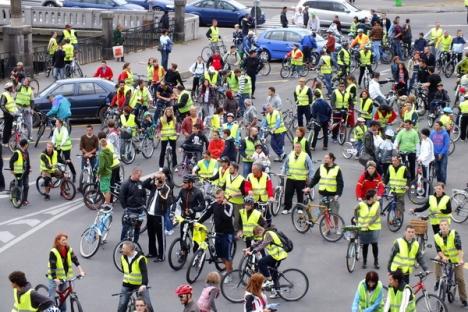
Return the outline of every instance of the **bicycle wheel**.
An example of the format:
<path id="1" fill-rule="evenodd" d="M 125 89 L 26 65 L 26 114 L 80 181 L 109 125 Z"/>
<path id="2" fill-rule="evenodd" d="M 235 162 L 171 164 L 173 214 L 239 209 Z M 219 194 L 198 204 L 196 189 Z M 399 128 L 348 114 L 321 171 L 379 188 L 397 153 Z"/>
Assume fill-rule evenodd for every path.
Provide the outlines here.
<path id="1" fill-rule="evenodd" d="M 76 295 L 72 295 L 70 298 L 71 308 L 71 312 L 83 312 L 82 306 L 81 305 Z"/>
<path id="2" fill-rule="evenodd" d="M 92 180 L 89 170 L 85 169 L 81 171 L 79 178 L 79 186 L 78 190 L 83 194 L 84 194 L 83 188 L 86 184 L 90 184 L 90 183 Z"/>
<path id="3" fill-rule="evenodd" d="M 126 241 L 120 241 L 115 247 L 113 251 L 113 261 L 114 265 L 119 271 L 123 273 L 123 270 L 121 266 L 121 257 L 122 253 L 121 252 L 123 244 Z M 135 245 L 135 250 L 140 252 L 143 250 L 142 249 L 138 242 L 133 242 Z"/>
<path id="4" fill-rule="evenodd" d="M 85 258 L 91 258 L 97 251 L 98 250 L 101 243 L 101 236 L 98 229 L 94 226 L 91 226 L 84 231 L 81 236 L 80 243 L 80 254 Z"/>
<path id="5" fill-rule="evenodd" d="M 214 262 L 215 266 L 218 271 L 223 272 L 226 270 L 224 263 L 224 261 L 220 258 L 216 258 L 216 259 Z M 231 259 L 234 259 L 235 254 L 237 249 L 237 245 L 236 240 L 233 240 L 232 244 L 231 245 L 230 256 L 231 254 Z M 210 256 L 214 257 L 217 255 L 213 254 Z M 215 243 L 215 242 L 213 238 L 213 247 Z"/>
<path id="6" fill-rule="evenodd" d="M 296 230 L 300 233 L 305 233 L 309 230 L 311 226 L 311 222 L 309 219 L 308 212 L 303 210 L 307 207 L 305 207 L 299 204 L 296 204 L 293 209 L 291 215 L 293 225 Z"/>
<path id="7" fill-rule="evenodd" d="M 338 142 L 341 146 L 342 145 L 346 142 L 346 138 L 347 134 L 346 128 L 344 124 L 340 124 L 339 126 L 338 133 L 338 138 L 337 136 Z"/>
<path id="8" fill-rule="evenodd" d="M 145 209 L 143 209 L 143 212 L 141 216 L 141 220 L 142 222 L 140 226 L 140 234 L 145 232 L 147 228 L 148 211 Z"/>
<path id="9" fill-rule="evenodd" d="M 187 282 L 191 284 L 195 282 L 197 280 L 201 273 L 203 269 L 205 262 L 206 255 L 206 251 L 200 248 L 194 254 L 190 262 L 190 264 L 187 270 L 186 274 L 186 278 Z"/>
<path id="10" fill-rule="evenodd" d="M 459 140 L 460 136 L 460 129 L 458 125 L 456 124 L 454 124 L 452 130 L 450 132 L 450 138 L 455 142 L 457 142 Z"/>
<path id="11" fill-rule="evenodd" d="M 453 286 L 453 285 L 450 287 L 448 287 L 447 292 L 447 299 L 449 303 L 453 303 L 455 300 L 457 290 L 457 286 Z"/>
<path id="12" fill-rule="evenodd" d="M 130 141 L 132 140 L 125 140 L 123 143 L 124 146 L 122 147 L 123 151 L 123 153 L 121 153 L 121 158 L 122 162 L 126 164 L 130 164 L 134 162 L 136 156 L 136 152 L 132 142 Z"/>
<path id="13" fill-rule="evenodd" d="M 450 141 L 450 142 L 448 154 L 449 156 L 453 154 L 456 148 L 455 143 L 451 138 Z"/>
<path id="14" fill-rule="evenodd" d="M 432 128 L 435 120 L 435 117 L 433 117 L 427 116 L 427 123 L 430 128 Z"/>
<path id="15" fill-rule="evenodd" d="M 84 203 L 86 207 L 92 210 L 95 210 L 100 208 L 104 202 L 104 195 L 100 192 L 98 188 L 93 188 L 85 187 L 85 192 L 83 196 Z"/>
<path id="16" fill-rule="evenodd" d="M 446 78 L 450 78 L 454 72 L 455 66 L 453 62 L 449 62 L 449 64 L 448 62 L 444 68 L 444 74 Z"/>
<path id="17" fill-rule="evenodd" d="M 416 299 L 416 310 L 419 312 L 446 312 L 448 311 L 446 306 L 444 302 L 441 301 L 439 297 L 433 294 L 425 293 L 423 295 Z"/>
<path id="18" fill-rule="evenodd" d="M 282 67 L 280 70 L 280 76 L 281 78 L 286 79 L 290 77 L 291 75 L 291 68 L 289 67 Z"/>
<path id="19" fill-rule="evenodd" d="M 144 138 L 142 142 L 141 149 L 143 157 L 147 159 L 151 158 L 153 154 L 155 149 L 154 146 L 154 142 L 153 140 L 148 138 Z"/>
<path id="20" fill-rule="evenodd" d="M 391 208 L 391 206 L 388 210 L 387 219 L 387 223 L 388 227 L 391 232 L 395 232 L 399 231 L 403 224 L 404 216 L 403 212 L 398 213 L 401 216 L 397 216 L 396 212 L 398 208 Z M 392 203 L 388 204 L 391 205 Z"/>
<path id="21" fill-rule="evenodd" d="M 80 66 L 78 63 L 75 63 L 75 71 L 81 79 L 82 77 L 83 79 L 84 75 Z"/>
<path id="22" fill-rule="evenodd" d="M 308 290 L 309 286 L 309 282 L 307 277 L 305 273 L 297 269 L 288 269 L 284 271 L 279 273 L 278 281 L 277 282 L 278 284 L 276 288 L 280 297 L 287 301 L 297 301 L 304 297 Z"/>
<path id="23" fill-rule="evenodd" d="M 41 176 L 39 176 L 36 180 L 36 188 L 39 194 L 44 195 L 46 194 L 45 187 L 45 178 Z"/>
<path id="24" fill-rule="evenodd" d="M 343 145 L 342 150 L 342 154 L 345 159 L 350 159 L 354 154 L 354 147 L 352 143 L 350 142 L 345 142 Z"/>
<path id="25" fill-rule="evenodd" d="M 44 133 L 46 126 L 43 122 L 42 125 L 41 123 L 38 129 L 36 141 L 34 147 L 37 147 L 41 138 Z"/>
<path id="26" fill-rule="evenodd" d="M 408 198 L 413 204 L 420 205 L 424 204 L 426 202 L 429 195 L 433 193 L 431 192 L 432 188 L 432 185 L 429 185 L 429 190 L 426 195 L 425 193 L 426 193 L 424 189 L 425 188 L 427 183 L 431 183 L 423 178 L 421 180 L 421 185 L 418 187 L 419 182 L 417 177 L 410 183 L 410 187 L 407 193 Z M 423 190 L 420 189 L 423 188 Z"/>
<path id="27" fill-rule="evenodd" d="M 329 215 L 323 215 L 320 221 L 319 226 L 320 233 L 322 237 L 326 240 L 330 242 L 336 242 L 343 237 L 343 228 L 345 225 L 343 218 L 339 215 L 332 213 L 327 214 Z"/>
<path id="28" fill-rule="evenodd" d="M 418 240 L 419 245 L 419 249 L 422 255 L 423 254 L 424 254 L 426 247 L 426 240 L 427 242 L 425 235 L 421 234 L 417 234 L 416 237 L 417 242 Z"/>
<path id="29" fill-rule="evenodd" d="M 309 73 L 309 67 L 305 65 L 304 66 L 303 65 L 299 71 L 298 69 L 298 73 L 300 77 L 306 77 Z"/>
<path id="30" fill-rule="evenodd" d="M 168 259 L 170 267 L 174 270 L 177 271 L 181 269 L 185 264 L 189 253 L 190 252 L 191 244 L 186 245 L 184 249 L 184 247 L 182 243 L 182 239 L 179 237 L 171 243 L 169 250 L 169 255 Z"/>
<path id="31" fill-rule="evenodd" d="M 18 208 L 20 208 L 22 205 L 22 191 L 20 187 L 15 184 L 15 180 L 10 183 L 10 190 L 9 199 L 13 206 L 13 207 Z"/>
<path id="32" fill-rule="evenodd" d="M 20 140 L 19 136 L 15 131 L 11 136 L 8 143 L 8 146 L 11 152 L 14 153 L 18 146 L 19 140 Z"/>
<path id="33" fill-rule="evenodd" d="M 356 263 L 356 255 L 357 251 L 356 248 L 356 244 L 354 240 L 349 242 L 346 255 L 346 264 L 348 272 L 351 273 L 354 271 Z"/>
<path id="34" fill-rule="evenodd" d="M 265 76 L 269 75 L 271 71 L 271 66 L 269 62 L 264 62 L 263 65 L 262 69 L 260 71 L 260 75 Z"/>
<path id="35" fill-rule="evenodd" d="M 60 186 L 60 195 L 66 199 L 67 200 L 71 200 L 75 197 L 76 193 L 76 188 L 74 184 L 69 180 L 63 180 Z"/>
<path id="36" fill-rule="evenodd" d="M 101 236 L 101 241 L 105 243 L 111 227 L 113 218 L 112 219 L 112 215 L 110 215 L 104 220 L 103 225 L 103 229 L 101 233 L 102 237 Z"/>
<path id="37" fill-rule="evenodd" d="M 38 94 L 40 90 L 39 88 L 39 84 L 38 80 L 34 79 L 30 80 L 30 87 L 32 88 L 33 92 L 33 93 L 36 97 L 37 95 Z"/>
<path id="38" fill-rule="evenodd" d="M 201 56 L 205 63 L 206 62 L 207 62 L 209 58 L 210 58 L 213 53 L 213 52 L 211 48 L 212 47 L 205 47 L 202 49 Z"/>
<path id="39" fill-rule="evenodd" d="M 47 286 L 42 284 L 38 284 L 38 285 L 34 287 L 34 290 L 40 294 L 46 297 L 49 297 L 48 291 L 48 287 Z"/>
<path id="40" fill-rule="evenodd" d="M 251 275 L 247 272 L 241 271 L 237 269 L 229 273 L 225 274 L 221 282 L 221 292 L 225 299 L 233 303 L 242 303 L 244 300 L 245 289 L 249 280 Z"/>
<path id="41" fill-rule="evenodd" d="M 272 214 L 273 216 L 277 216 L 279 213 L 281 207 L 283 194 L 282 193 L 282 187 L 278 186 L 275 189 L 274 197 L 274 201 L 271 208 Z"/>
<path id="42" fill-rule="evenodd" d="M 419 97 L 418 97 L 416 102 L 417 104 L 417 113 L 420 117 L 425 115 L 426 111 L 425 102 L 423 98 Z"/>
<path id="43" fill-rule="evenodd" d="M 452 196 L 452 213 L 451 217 L 454 222 L 457 223 L 461 223 L 465 222 L 468 218 L 468 207 L 465 207 L 465 205 L 468 200 L 468 199 L 464 193 L 457 193 Z"/>

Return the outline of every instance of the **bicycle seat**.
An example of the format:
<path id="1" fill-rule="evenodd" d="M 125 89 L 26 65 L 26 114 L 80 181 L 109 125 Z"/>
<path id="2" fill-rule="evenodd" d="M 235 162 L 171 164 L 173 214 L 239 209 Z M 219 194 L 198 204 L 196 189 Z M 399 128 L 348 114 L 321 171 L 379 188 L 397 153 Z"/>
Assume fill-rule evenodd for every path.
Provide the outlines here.
<path id="1" fill-rule="evenodd" d="M 326 196 L 324 197 L 320 200 L 320 202 L 321 204 L 326 205 L 330 204 L 331 200 L 330 197 Z"/>

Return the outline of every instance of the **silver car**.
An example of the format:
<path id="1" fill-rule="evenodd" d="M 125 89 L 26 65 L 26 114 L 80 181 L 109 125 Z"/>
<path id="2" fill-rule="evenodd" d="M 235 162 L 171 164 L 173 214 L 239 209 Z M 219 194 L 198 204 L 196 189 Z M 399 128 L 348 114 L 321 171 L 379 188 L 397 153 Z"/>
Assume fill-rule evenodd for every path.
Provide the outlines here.
<path id="1" fill-rule="evenodd" d="M 63 0 L 22 0 L 22 5 L 29 6 L 40 6 L 59 7 L 63 7 Z"/>

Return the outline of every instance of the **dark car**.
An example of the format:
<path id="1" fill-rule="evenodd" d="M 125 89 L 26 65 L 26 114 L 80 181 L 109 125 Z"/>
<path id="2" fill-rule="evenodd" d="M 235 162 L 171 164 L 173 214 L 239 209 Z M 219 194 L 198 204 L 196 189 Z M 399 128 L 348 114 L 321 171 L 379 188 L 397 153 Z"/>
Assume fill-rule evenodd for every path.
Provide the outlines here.
<path id="1" fill-rule="evenodd" d="M 123 10 L 142 11 L 146 9 L 138 5 L 130 3 L 124 0 L 64 0 L 63 5 L 65 7 L 88 8 L 98 9 L 115 10 Z"/>
<path id="2" fill-rule="evenodd" d="M 71 105 L 72 119 L 98 119 L 103 120 L 105 112 L 115 93 L 115 84 L 107 80 L 96 78 L 73 78 L 75 79 L 58 80 L 49 86 L 34 99 L 34 106 L 36 110 L 46 113 L 51 109 L 51 104 L 47 98 L 51 95 L 63 95 L 70 101 Z"/>
<path id="3" fill-rule="evenodd" d="M 139 6 L 143 7 L 148 10 L 163 11 L 173 11 L 174 9 L 174 0 L 127 0 L 129 3 L 138 5 Z"/>

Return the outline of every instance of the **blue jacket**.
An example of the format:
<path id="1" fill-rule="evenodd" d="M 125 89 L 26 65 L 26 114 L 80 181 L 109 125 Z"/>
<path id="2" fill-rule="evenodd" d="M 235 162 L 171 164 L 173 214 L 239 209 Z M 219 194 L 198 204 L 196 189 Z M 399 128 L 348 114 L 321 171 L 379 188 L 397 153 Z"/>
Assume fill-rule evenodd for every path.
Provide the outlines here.
<path id="1" fill-rule="evenodd" d="M 329 103 L 323 99 L 319 97 L 312 105 L 312 118 L 316 119 L 318 122 L 323 123 L 328 122 L 331 118 L 332 113 L 332 109 Z"/>
<path id="2" fill-rule="evenodd" d="M 450 138 L 448 132 L 444 129 L 442 129 L 438 131 L 433 130 L 431 131 L 430 138 L 433 143 L 434 149 L 434 156 L 437 157 L 440 155 L 443 156 L 447 155 L 449 150 Z"/>
<path id="3" fill-rule="evenodd" d="M 370 312 L 377 311 L 382 302 L 383 297 L 382 295 L 382 291 L 381 291 L 373 305 L 361 311 L 363 312 Z M 356 312 L 360 311 L 359 306 L 360 295 L 359 294 L 359 286 L 355 294 L 352 306 L 352 312 Z M 358 285 L 360 285 L 360 284 L 364 282 L 362 282 Z M 365 286 L 366 288 L 367 290 L 367 286 Z"/>
<path id="4" fill-rule="evenodd" d="M 427 43 L 426 39 L 423 38 L 419 38 L 415 40 L 414 45 L 414 50 L 422 52 L 427 45 Z"/>
<path id="5" fill-rule="evenodd" d="M 245 36 L 243 40 L 243 51 L 248 54 L 249 52 L 252 48 L 256 48 L 254 39 L 253 37 Z"/>
<path id="6" fill-rule="evenodd" d="M 309 36 L 305 36 L 302 38 L 300 43 L 302 47 L 308 47 L 312 49 L 317 49 L 317 45 L 316 40 L 312 35 L 307 35 Z"/>
<path id="7" fill-rule="evenodd" d="M 50 110 L 47 114 L 47 116 L 51 117 L 55 117 L 61 120 L 65 120 L 71 116 L 71 105 L 69 101 L 65 97 L 61 95 L 56 95 L 52 103 L 52 106 Z"/>

